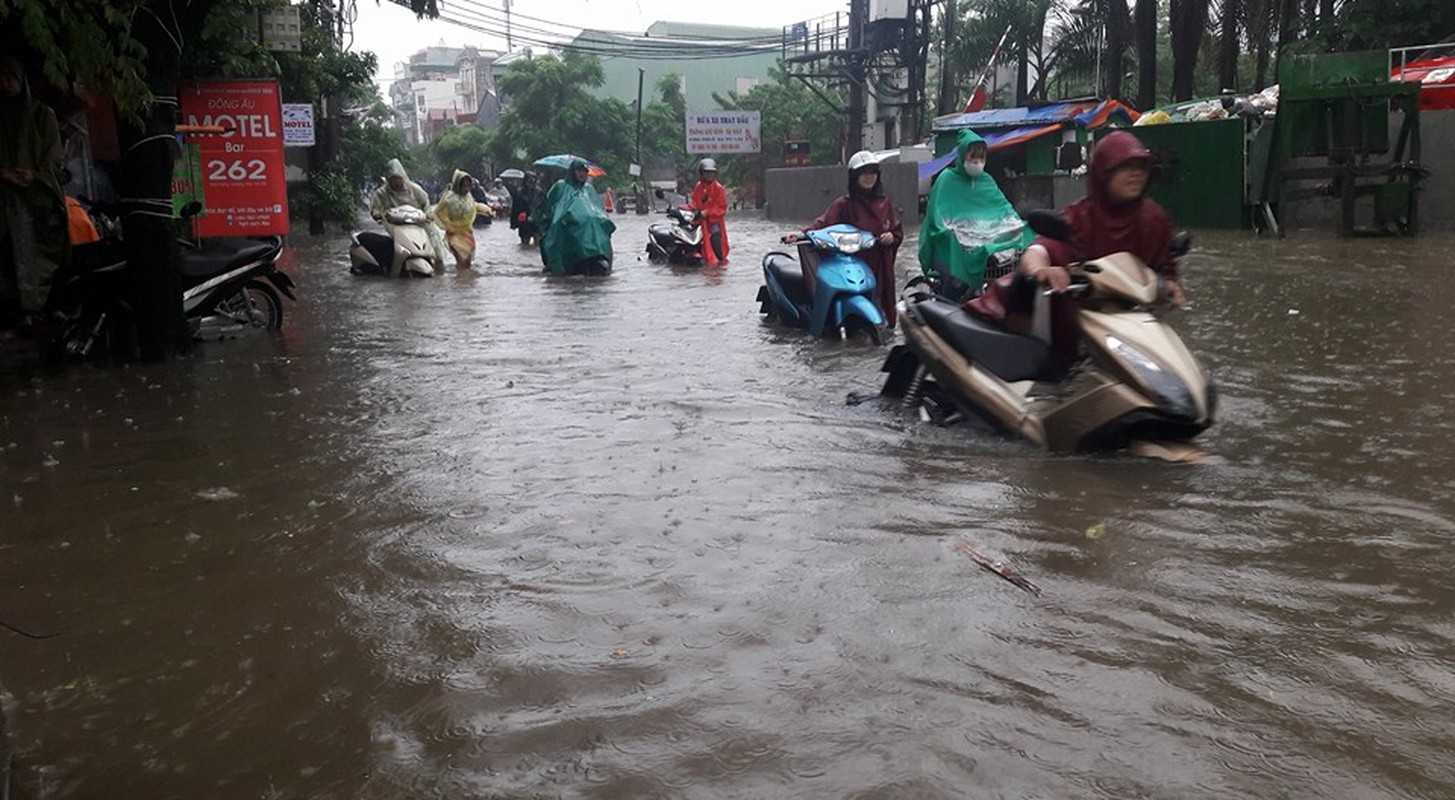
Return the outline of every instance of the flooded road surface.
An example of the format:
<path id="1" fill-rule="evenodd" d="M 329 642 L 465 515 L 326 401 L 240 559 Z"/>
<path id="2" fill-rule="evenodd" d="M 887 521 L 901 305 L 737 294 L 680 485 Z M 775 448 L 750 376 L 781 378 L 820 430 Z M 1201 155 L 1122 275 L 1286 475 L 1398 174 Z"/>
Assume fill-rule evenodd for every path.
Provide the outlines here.
<path id="1" fill-rule="evenodd" d="M 347 275 L 344 238 L 296 240 L 291 269 L 301 286 L 280 338 L 210 344 L 187 363 L 5 376 L 0 399 L 0 621 L 54 638 L 30 639 L 0 629 L 0 669 L 21 798 L 913 797 L 918 798 L 1447 798 L 1455 788 L 1455 498 L 1455 335 L 1451 241 L 1258 241 L 1239 234 L 1203 234 L 1185 270 L 1193 308 L 1172 321 L 1221 383 L 1221 420 L 1205 437 L 1212 461 L 1185 467 L 1121 457 L 1059 457 L 967 427 L 937 429 L 874 403 L 846 406 L 848 392 L 875 392 L 883 350 L 763 326 L 755 310 L 760 258 L 780 226 L 733 219 L 734 263 L 719 271 L 674 270 L 637 261 L 648 220 L 618 216 L 618 273 L 605 280 L 548 280 L 502 225 L 483 233 L 480 273 L 396 283 Z M 1012 565 L 1045 591 L 1037 598 L 981 569 L 954 549 L 961 541 Z"/>

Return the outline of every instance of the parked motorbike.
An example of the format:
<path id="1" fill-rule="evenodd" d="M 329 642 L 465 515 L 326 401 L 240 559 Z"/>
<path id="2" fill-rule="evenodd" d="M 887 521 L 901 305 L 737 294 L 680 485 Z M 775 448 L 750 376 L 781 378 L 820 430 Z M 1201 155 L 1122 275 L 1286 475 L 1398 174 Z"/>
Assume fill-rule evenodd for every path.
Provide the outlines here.
<path id="1" fill-rule="evenodd" d="M 648 239 L 646 250 L 650 261 L 654 263 L 664 263 L 681 266 L 701 266 L 703 262 L 702 246 L 702 230 L 697 221 L 700 215 L 700 211 L 673 206 L 664 213 L 669 221 L 652 223 L 648 229 Z"/>
<path id="2" fill-rule="evenodd" d="M 906 408 L 923 408 L 930 418 L 944 424 L 975 417 L 1055 451 L 1097 451 L 1130 447 L 1136 453 L 1174 460 L 1196 460 L 1203 452 L 1188 441 L 1212 425 L 1216 402 L 1215 385 L 1173 329 L 1156 313 L 1168 306 L 1157 274 L 1130 253 L 1119 253 L 1070 266 L 1072 284 L 1068 292 L 1080 303 L 1075 320 L 1087 356 L 1068 368 L 1062 367 L 1043 338 L 983 321 L 961 306 L 914 284 L 905 290 L 900 308 L 906 343 L 892 348 L 881 370 L 888 373 L 881 395 L 899 399 Z M 1029 220 L 1038 234 L 1064 240 L 1070 235 L 1063 219 L 1052 212 L 1034 212 Z M 1049 299 L 1033 284 L 1027 284 L 1039 315 L 1049 314 Z M 1173 242 L 1176 256 L 1190 248 L 1190 237 L 1183 233 Z"/>
<path id="3" fill-rule="evenodd" d="M 872 299 L 875 282 L 872 271 L 856 254 L 876 245 L 875 235 L 850 225 L 840 224 L 808 232 L 806 244 L 800 245 L 800 261 L 781 251 L 769 252 L 763 259 L 764 284 L 759 289 L 760 314 L 806 330 L 813 336 L 846 336 L 861 331 L 877 345 L 882 343 L 880 328 L 884 323 L 883 313 Z"/>
<path id="4" fill-rule="evenodd" d="M 358 275 L 386 275 L 390 277 L 432 277 L 439 268 L 438 257 L 430 241 L 427 227 L 429 223 L 424 210 L 405 205 L 388 209 L 384 214 L 385 232 L 363 231 L 353 234 L 349 252 L 351 264 L 350 273 Z"/>
<path id="5" fill-rule="evenodd" d="M 278 270 L 275 262 L 283 247 L 280 236 L 254 239 L 220 238 L 184 244 L 179 253 L 183 308 L 190 334 L 197 340 L 226 338 L 257 330 L 276 331 L 284 324 L 281 294 L 296 301 L 293 279 Z M 54 361 L 92 357 L 125 358 L 134 349 L 136 316 L 129 302 L 124 245 L 118 233 L 97 242 L 75 246 L 71 264 L 56 273 L 47 304 L 48 311 L 60 321 L 59 330 L 51 342 L 49 358 Z M 113 226 L 99 225 L 98 230 L 117 229 Z M 93 208 L 92 215 L 105 213 Z"/>

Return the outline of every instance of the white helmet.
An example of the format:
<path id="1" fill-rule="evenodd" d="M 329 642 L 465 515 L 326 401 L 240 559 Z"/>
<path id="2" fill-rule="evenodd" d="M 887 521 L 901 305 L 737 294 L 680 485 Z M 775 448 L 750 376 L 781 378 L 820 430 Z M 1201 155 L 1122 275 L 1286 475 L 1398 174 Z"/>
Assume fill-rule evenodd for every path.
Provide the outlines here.
<path id="1" fill-rule="evenodd" d="M 872 166 L 877 164 L 878 160 L 872 152 L 867 150 L 862 150 L 853 154 L 848 161 L 848 168 L 850 172 L 854 172 L 868 166 Z"/>
<path id="2" fill-rule="evenodd" d="M 703 158 L 698 165 L 699 172 L 706 172 L 708 171 L 717 172 L 717 166 L 714 159 L 710 158 Z"/>

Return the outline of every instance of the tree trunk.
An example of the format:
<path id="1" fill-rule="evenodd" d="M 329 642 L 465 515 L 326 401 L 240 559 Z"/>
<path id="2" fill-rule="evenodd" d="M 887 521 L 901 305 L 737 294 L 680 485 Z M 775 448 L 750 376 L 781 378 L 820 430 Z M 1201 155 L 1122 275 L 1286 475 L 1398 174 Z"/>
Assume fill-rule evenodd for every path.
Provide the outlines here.
<path id="1" fill-rule="evenodd" d="M 1104 53 L 1105 65 L 1105 81 L 1103 85 L 1103 96 L 1120 100 L 1124 99 L 1123 77 L 1125 69 L 1125 56 L 1131 32 L 1131 18 L 1126 0 L 1108 0 L 1108 5 L 1105 24 L 1106 28 L 1106 45 Z"/>
<path id="2" fill-rule="evenodd" d="M 1198 50 L 1207 26 L 1208 0 L 1172 0 L 1170 7 L 1170 27 L 1173 62 L 1172 97 L 1174 102 L 1191 99 L 1194 93 Z"/>
<path id="3" fill-rule="evenodd" d="M 1158 17 L 1157 0 L 1136 0 L 1134 22 L 1136 33 L 1135 37 L 1139 63 L 1138 82 L 1137 107 L 1142 110 L 1147 110 L 1156 106 L 1157 94 L 1156 88 L 1157 72 L 1157 27 Z"/>
<path id="4" fill-rule="evenodd" d="M 1016 105 L 1022 107 L 1026 105 L 1029 99 L 1029 47 L 1022 34 L 1021 40 L 1017 44 L 1017 68 L 1016 91 Z"/>
<path id="5" fill-rule="evenodd" d="M 1284 49 L 1295 40 L 1299 27 L 1299 0 L 1279 0 L 1277 18 L 1278 32 L 1277 47 L 1274 71 L 1274 81 L 1278 80 L 1278 69 L 1284 55 Z"/>
<path id="6" fill-rule="evenodd" d="M 959 12 L 958 2 L 951 0 L 946 5 L 942 20 L 944 31 L 944 37 L 939 64 L 940 72 L 940 81 L 937 108 L 937 114 L 944 115 L 960 110 L 957 106 L 958 96 L 956 90 L 957 85 L 952 52 L 954 41 L 956 23 Z"/>
<path id="7" fill-rule="evenodd" d="M 1238 90 L 1238 77 L 1237 72 L 1239 52 L 1238 20 L 1242 12 L 1241 0 L 1222 0 L 1219 30 L 1219 64 L 1220 90 Z"/>

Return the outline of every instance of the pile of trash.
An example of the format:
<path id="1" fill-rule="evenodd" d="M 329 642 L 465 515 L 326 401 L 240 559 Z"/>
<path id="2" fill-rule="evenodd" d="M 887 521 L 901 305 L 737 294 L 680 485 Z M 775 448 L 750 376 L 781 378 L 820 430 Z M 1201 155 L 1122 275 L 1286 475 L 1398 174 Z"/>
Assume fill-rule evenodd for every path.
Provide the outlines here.
<path id="1" fill-rule="evenodd" d="M 1161 124 L 1176 122 L 1193 122 L 1242 117 L 1252 119 L 1269 119 L 1276 115 L 1279 96 L 1279 85 L 1272 85 L 1257 93 L 1247 96 L 1225 95 L 1221 97 L 1188 102 L 1159 108 L 1142 115 L 1134 124 L 1138 126 Z"/>

